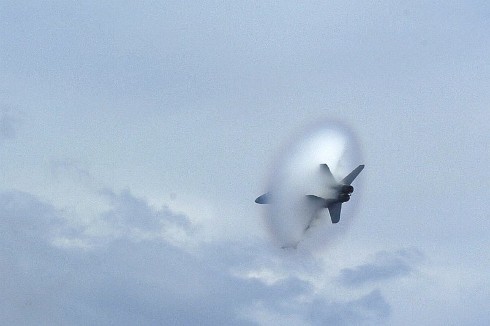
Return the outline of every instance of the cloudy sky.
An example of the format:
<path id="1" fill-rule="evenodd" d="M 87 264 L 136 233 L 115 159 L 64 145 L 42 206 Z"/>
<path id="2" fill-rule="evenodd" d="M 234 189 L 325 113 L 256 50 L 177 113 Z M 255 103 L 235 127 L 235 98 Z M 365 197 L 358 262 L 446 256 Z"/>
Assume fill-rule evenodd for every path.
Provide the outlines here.
<path id="1" fill-rule="evenodd" d="M 485 325 L 490 323 L 490 203 L 490 155 L 488 127 L 490 123 L 490 5 L 485 1 L 472 1 L 360 3 L 356 1 L 268 2 L 88 1 L 81 3 L 61 1 L 1 1 L 0 12 L 0 320 L 7 325 L 362 325 Z M 256 196 L 264 193 L 271 163 L 283 145 L 301 130 L 323 119 L 337 119 L 351 126 L 359 139 L 365 164 L 358 212 L 347 231 L 321 250 L 280 250 L 270 239 L 262 220 L 262 208 L 253 203 Z"/>

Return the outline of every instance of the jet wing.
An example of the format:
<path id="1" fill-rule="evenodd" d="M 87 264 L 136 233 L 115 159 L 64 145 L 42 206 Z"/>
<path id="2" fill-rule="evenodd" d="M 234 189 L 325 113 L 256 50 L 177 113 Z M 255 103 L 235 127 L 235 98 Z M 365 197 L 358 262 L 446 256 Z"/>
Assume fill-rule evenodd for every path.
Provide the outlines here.
<path id="1" fill-rule="evenodd" d="M 335 203 L 328 206 L 328 209 L 330 214 L 331 220 L 333 224 L 338 223 L 340 219 L 341 209 L 341 207 L 342 203 L 338 202 L 340 203 Z"/>
<path id="2" fill-rule="evenodd" d="M 262 204 L 269 204 L 271 200 L 271 196 L 270 193 L 266 193 L 262 195 L 255 199 L 255 203 Z"/>

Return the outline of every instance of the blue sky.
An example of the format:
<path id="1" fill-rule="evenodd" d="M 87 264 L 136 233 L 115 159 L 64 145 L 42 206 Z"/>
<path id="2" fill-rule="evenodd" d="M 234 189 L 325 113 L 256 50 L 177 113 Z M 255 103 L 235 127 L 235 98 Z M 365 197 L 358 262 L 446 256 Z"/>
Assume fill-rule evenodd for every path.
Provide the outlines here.
<path id="1" fill-rule="evenodd" d="M 2 319 L 9 324 L 30 325 L 142 324 L 347 325 L 480 325 L 489 324 L 489 192 L 490 54 L 490 6 L 482 1 L 356 3 L 352 2 L 234 2 L 202 1 L 194 3 L 109 1 L 76 3 L 3 1 L 0 7 L 0 215 Z M 253 200 L 265 191 L 270 165 L 285 143 L 306 127 L 324 119 L 337 119 L 350 125 L 360 139 L 365 167 L 357 215 L 346 232 L 322 251 L 285 251 L 275 248 L 263 226 L 262 211 Z"/>

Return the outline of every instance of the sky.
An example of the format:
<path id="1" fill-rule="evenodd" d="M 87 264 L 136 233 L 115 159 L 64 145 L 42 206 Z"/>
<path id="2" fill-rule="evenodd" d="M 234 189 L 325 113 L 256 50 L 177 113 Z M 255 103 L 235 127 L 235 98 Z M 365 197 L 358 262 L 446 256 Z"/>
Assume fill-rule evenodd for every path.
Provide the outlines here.
<path id="1" fill-rule="evenodd" d="M 262 2 L 94 1 L 1 1 L 0 6 L 0 287 L 1 299 L 0 318 L 4 324 L 27 325 L 407 325 L 485 325 L 490 323 L 490 256 L 489 151 L 490 99 L 490 5 L 485 1 L 413 1 L 362 3 L 355 1 Z M 263 220 L 263 209 L 253 199 L 265 192 L 271 166 L 285 145 L 310 126 L 326 119 L 348 124 L 359 140 L 364 168 L 357 212 L 346 230 L 321 250 L 281 250 L 271 239 Z"/>

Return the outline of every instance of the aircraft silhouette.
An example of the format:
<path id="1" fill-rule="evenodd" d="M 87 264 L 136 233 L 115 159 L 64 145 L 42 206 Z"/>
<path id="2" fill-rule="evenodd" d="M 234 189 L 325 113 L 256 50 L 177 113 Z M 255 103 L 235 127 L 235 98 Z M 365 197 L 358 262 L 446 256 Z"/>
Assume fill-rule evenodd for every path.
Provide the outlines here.
<path id="1" fill-rule="evenodd" d="M 364 168 L 364 165 L 360 165 L 339 182 L 335 178 L 331 172 L 327 164 L 320 164 L 320 167 L 327 177 L 327 186 L 330 190 L 327 198 L 323 198 L 315 195 L 306 195 L 306 198 L 313 204 L 320 208 L 327 208 L 328 210 L 333 224 L 338 223 L 340 219 L 342 203 L 349 201 L 350 197 L 354 190 L 353 186 L 351 184 Z M 272 195 L 269 192 L 256 198 L 255 202 L 259 204 L 270 204 Z M 306 228 L 305 232 L 311 225 L 312 220 Z"/>

